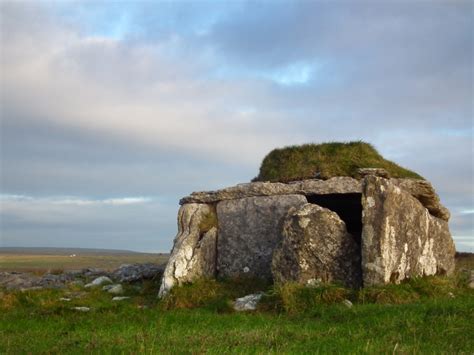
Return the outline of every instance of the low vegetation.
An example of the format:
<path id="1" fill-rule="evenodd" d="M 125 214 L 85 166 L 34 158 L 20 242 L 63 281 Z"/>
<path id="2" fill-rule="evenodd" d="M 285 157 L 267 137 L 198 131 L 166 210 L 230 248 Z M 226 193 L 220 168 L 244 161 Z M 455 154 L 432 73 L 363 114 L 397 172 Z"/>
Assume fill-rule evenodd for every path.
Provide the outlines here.
<path id="1" fill-rule="evenodd" d="M 401 284 L 355 290 L 346 289 L 337 285 L 322 285 L 307 287 L 295 284 L 272 286 L 254 279 L 204 280 L 174 288 L 166 299 L 159 301 L 156 296 L 160 282 L 156 281 L 126 285 L 125 294 L 131 298 L 121 301 L 112 301 L 113 296 L 99 289 L 85 289 L 76 285 L 63 290 L 0 291 L 0 353 L 10 354 L 25 353 L 209 353 L 235 352 L 244 353 L 438 353 L 471 353 L 474 345 L 474 290 L 467 287 L 468 273 L 463 269 L 473 261 L 472 257 L 462 259 L 462 266 L 454 277 L 429 277 L 412 279 Z M 235 312 L 231 306 L 234 298 L 263 290 L 265 294 L 256 311 L 244 313 Z M 88 312 L 77 311 L 73 307 L 90 307 Z"/>
<path id="2" fill-rule="evenodd" d="M 88 267 L 103 268 L 101 269 L 112 270 L 118 268 L 121 264 L 142 263 L 166 263 L 169 256 L 168 254 L 148 254 L 144 253 L 116 254 L 111 253 L 103 254 L 92 254 L 88 253 L 80 254 L 74 254 L 76 256 L 71 256 L 72 254 L 66 254 L 60 255 L 48 254 L 12 253 L 2 253 L 0 249 L 0 256 L 1 260 L 0 267 L 0 271 L 10 271 L 33 272 L 39 273 L 52 272 L 56 273 L 60 271 L 80 269 Z"/>
<path id="3" fill-rule="evenodd" d="M 337 142 L 318 144 L 308 144 L 297 146 L 293 146 L 272 150 L 264 159 L 261 165 L 259 174 L 253 181 L 289 182 L 290 181 L 313 178 L 327 179 L 336 176 L 347 176 L 356 177 L 358 168 L 382 168 L 388 171 L 392 177 L 401 178 L 408 178 L 423 179 L 420 175 L 383 158 L 372 145 L 361 141 L 343 143 Z"/>

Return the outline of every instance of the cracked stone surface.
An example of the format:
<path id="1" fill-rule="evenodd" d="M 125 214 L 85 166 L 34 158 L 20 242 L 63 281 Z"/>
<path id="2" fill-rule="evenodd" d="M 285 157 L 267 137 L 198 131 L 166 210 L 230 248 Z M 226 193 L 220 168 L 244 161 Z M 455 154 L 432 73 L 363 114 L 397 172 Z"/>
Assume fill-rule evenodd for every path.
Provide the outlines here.
<path id="1" fill-rule="evenodd" d="M 214 278 L 216 274 L 216 250 L 217 230 L 216 226 L 207 226 L 203 227 L 204 222 L 210 219 L 215 221 L 215 210 L 213 206 L 205 204 L 186 204 L 181 207 L 178 213 L 178 233 L 174 241 L 174 245 L 168 262 L 164 272 L 159 292 L 159 297 L 166 295 L 173 286 L 192 281 L 197 278 L 204 277 Z"/>
<path id="2" fill-rule="evenodd" d="M 298 207 L 308 202 L 303 195 L 279 195 L 281 196 L 249 197 L 241 199 L 222 201 L 217 204 L 218 233 L 217 250 L 217 275 L 224 277 L 247 276 L 260 278 L 271 279 L 271 262 L 274 249 L 279 245 L 282 239 L 282 232 L 283 220 L 291 207 Z"/>
<path id="3" fill-rule="evenodd" d="M 390 179 L 391 183 L 395 185 L 408 193 L 414 197 L 426 208 L 427 208 L 430 214 L 443 220 L 448 221 L 450 217 L 450 213 L 448 209 L 441 204 L 440 199 L 438 195 L 433 187 L 430 182 L 425 180 L 409 179 Z"/>
<path id="4" fill-rule="evenodd" d="M 221 201 L 239 199 L 248 197 L 267 196 L 290 195 L 297 194 L 301 195 L 318 194 L 349 193 L 361 193 L 362 188 L 360 181 L 349 177 L 336 177 L 326 180 L 311 179 L 286 183 L 256 182 L 241 184 L 215 191 L 194 192 L 190 195 L 180 200 L 180 204 L 191 203 L 213 203 Z"/>
<path id="5" fill-rule="evenodd" d="M 421 202 L 404 189 L 395 181 L 374 176 L 366 176 L 364 183 L 364 189 L 362 197 L 363 213 L 363 224 L 361 253 L 362 259 L 363 285 L 368 286 L 393 282 L 397 283 L 406 278 L 417 276 L 452 273 L 454 269 L 454 259 L 455 249 L 446 220 L 431 215 Z"/>
<path id="6" fill-rule="evenodd" d="M 274 252 L 272 264 L 273 277 L 275 282 L 282 283 L 290 281 L 305 284 L 310 284 L 315 281 L 327 283 L 332 282 L 339 282 L 348 287 L 359 287 L 361 282 L 360 249 L 353 236 L 347 232 L 346 225 L 335 212 L 314 204 L 306 204 L 298 208 L 292 208 L 285 220 L 283 228 L 283 239 L 281 244 Z"/>

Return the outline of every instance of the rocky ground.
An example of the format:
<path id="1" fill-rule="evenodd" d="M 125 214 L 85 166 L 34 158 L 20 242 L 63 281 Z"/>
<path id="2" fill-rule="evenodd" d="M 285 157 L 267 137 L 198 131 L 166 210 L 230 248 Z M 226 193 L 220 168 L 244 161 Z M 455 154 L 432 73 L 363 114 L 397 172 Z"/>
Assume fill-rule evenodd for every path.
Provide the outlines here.
<path id="1" fill-rule="evenodd" d="M 105 291 L 120 295 L 123 283 L 132 283 L 140 281 L 153 279 L 160 280 L 163 272 L 164 266 L 150 263 L 146 264 L 124 264 L 112 271 L 108 271 L 97 268 L 86 268 L 79 270 L 71 270 L 60 273 L 46 273 L 42 275 L 26 272 L 0 272 L 0 287 L 9 290 L 19 290 L 23 291 L 34 290 L 38 290 L 48 288 L 65 288 L 71 285 L 90 287 L 103 287 Z"/>

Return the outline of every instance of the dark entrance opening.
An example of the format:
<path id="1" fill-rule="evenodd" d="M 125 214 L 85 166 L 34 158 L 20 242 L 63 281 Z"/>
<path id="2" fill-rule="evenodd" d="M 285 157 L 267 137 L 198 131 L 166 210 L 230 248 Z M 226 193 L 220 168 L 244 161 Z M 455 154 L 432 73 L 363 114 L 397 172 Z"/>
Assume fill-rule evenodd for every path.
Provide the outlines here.
<path id="1" fill-rule="evenodd" d="M 362 213 L 361 194 L 357 193 L 350 193 L 348 194 L 336 194 L 314 195 L 307 195 L 306 197 L 309 203 L 313 203 L 325 208 L 327 208 L 338 214 L 341 219 L 345 222 L 348 232 L 354 236 L 355 240 L 360 246 L 361 242 L 362 226 Z"/>

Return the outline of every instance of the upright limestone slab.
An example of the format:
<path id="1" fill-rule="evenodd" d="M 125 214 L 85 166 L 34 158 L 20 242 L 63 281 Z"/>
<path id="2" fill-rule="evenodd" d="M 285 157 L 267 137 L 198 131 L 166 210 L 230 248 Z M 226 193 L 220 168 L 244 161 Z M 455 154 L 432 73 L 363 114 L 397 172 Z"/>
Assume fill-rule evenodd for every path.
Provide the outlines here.
<path id="1" fill-rule="evenodd" d="M 274 196 L 250 197 L 232 200 L 222 201 L 217 204 L 218 233 L 217 252 L 217 275 L 223 277 L 232 277 L 246 275 L 254 277 L 272 279 L 271 264 L 273 252 L 282 239 L 282 232 L 283 220 L 291 207 L 298 207 L 308 202 L 303 195 L 280 195 Z"/>
<path id="2" fill-rule="evenodd" d="M 364 181 L 362 201 L 363 209 L 362 258 L 363 285 L 368 286 L 393 282 L 397 283 L 406 278 L 416 276 L 440 274 L 450 274 L 454 269 L 454 259 L 455 249 L 446 220 L 431 215 L 422 203 L 390 180 L 374 176 L 367 176 Z"/>
<path id="3" fill-rule="evenodd" d="M 216 274 L 216 256 L 217 224 L 214 206 L 203 204 L 198 204 L 193 203 L 183 205 L 178 212 L 178 233 L 175 238 L 173 247 L 170 257 L 163 275 L 162 282 L 159 292 L 159 298 L 168 293 L 173 286 L 192 281 L 200 277 L 205 277 L 214 278 Z"/>
<path id="4" fill-rule="evenodd" d="M 348 287 L 361 287 L 360 249 L 354 238 L 347 230 L 345 223 L 335 212 L 314 204 L 306 204 L 301 207 L 291 209 L 285 220 L 283 228 L 283 240 L 280 246 L 274 251 L 272 266 L 274 281 L 279 283 L 292 282 L 307 284 L 314 282 L 339 282 Z"/>

